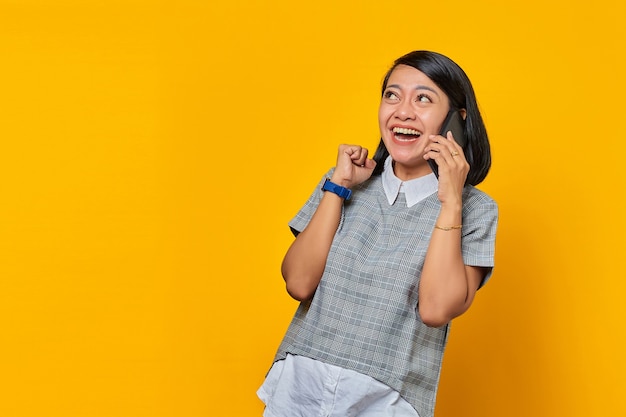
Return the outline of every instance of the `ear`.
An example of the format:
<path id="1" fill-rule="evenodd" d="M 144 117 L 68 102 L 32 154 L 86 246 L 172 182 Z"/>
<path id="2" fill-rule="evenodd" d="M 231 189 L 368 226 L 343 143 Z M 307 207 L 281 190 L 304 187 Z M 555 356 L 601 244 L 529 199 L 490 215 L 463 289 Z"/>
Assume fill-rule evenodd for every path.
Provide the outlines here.
<path id="1" fill-rule="evenodd" d="M 462 108 L 460 110 L 459 108 L 459 113 L 460 113 L 464 121 L 466 119 L 467 115 L 466 109 Z"/>

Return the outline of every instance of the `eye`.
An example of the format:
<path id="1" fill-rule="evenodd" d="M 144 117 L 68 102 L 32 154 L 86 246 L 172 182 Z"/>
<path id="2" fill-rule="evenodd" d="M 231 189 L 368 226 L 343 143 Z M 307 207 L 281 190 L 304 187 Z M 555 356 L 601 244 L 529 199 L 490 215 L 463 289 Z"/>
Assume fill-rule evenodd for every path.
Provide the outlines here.
<path id="1" fill-rule="evenodd" d="M 426 94 L 422 93 L 417 96 L 416 101 L 422 103 L 430 103 L 432 102 L 431 97 Z"/>
<path id="2" fill-rule="evenodd" d="M 389 90 L 384 93 L 384 98 L 388 100 L 395 101 L 399 100 L 399 98 L 397 94 L 393 91 Z"/>

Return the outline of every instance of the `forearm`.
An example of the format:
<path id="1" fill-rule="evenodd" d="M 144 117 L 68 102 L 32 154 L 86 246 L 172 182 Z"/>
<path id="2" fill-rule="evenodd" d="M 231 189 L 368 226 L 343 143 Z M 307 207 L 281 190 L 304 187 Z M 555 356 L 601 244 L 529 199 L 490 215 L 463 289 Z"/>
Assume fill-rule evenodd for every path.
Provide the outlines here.
<path id="1" fill-rule="evenodd" d="M 434 228 L 420 279 L 419 294 L 419 311 L 423 321 L 428 325 L 435 327 L 441 326 L 466 311 L 473 299 L 474 294 L 478 286 L 474 270 L 464 265 L 461 248 L 462 228 L 456 228 L 446 230 Z M 443 207 L 436 224 L 440 227 L 460 226 L 462 222 L 461 205 L 458 204 L 452 207 Z"/>
<path id="2" fill-rule="evenodd" d="M 299 234 L 288 250 L 283 261 L 281 269 L 288 293 L 295 299 L 302 301 L 312 297 L 321 279 L 332 242 L 340 222 L 343 199 L 333 193 L 325 192 L 317 209 L 306 228 Z"/>
<path id="3" fill-rule="evenodd" d="M 329 251 L 339 225 L 344 199 L 331 192 L 325 192 L 315 212 L 306 228 L 300 233 L 287 252 L 281 268 L 288 292 L 292 297 L 300 301 L 308 299 L 313 296 L 322 277 Z M 370 177 L 376 164 L 373 160 L 367 158 L 368 154 L 367 149 L 357 145 L 340 145 L 338 150 L 337 163 L 330 180 L 335 184 L 348 188 L 361 183 Z"/>

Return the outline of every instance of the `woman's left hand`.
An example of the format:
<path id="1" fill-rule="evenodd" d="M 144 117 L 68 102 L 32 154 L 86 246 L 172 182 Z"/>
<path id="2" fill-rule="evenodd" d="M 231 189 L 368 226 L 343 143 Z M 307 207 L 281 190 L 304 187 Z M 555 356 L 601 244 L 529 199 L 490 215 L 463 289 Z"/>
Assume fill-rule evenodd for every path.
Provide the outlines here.
<path id="1" fill-rule="evenodd" d="M 431 135 L 428 139 L 432 142 L 426 147 L 425 160 L 431 159 L 437 162 L 439 178 L 438 197 L 442 205 L 451 204 L 462 204 L 462 193 L 470 166 L 465 157 L 462 147 L 455 141 L 451 132 L 448 132 L 446 137 L 439 135 Z"/>

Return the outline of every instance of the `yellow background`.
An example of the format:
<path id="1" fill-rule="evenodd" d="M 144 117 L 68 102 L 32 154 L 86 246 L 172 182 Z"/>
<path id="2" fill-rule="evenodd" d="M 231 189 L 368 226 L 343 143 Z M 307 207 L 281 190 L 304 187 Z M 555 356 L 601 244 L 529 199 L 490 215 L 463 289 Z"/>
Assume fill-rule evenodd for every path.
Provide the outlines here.
<path id="1" fill-rule="evenodd" d="M 37 416 L 259 416 L 263 406 L 254 396 L 296 306 L 284 290 L 278 267 L 291 238 L 286 224 L 333 161 L 338 143 L 353 142 L 374 148 L 378 142 L 377 107 L 382 76 L 395 57 L 415 49 L 433 49 L 454 58 L 472 78 L 492 141 L 494 165 L 482 188 L 499 202 L 501 213 L 495 273 L 468 313 L 455 322 L 442 373 L 437 416 L 617 416 L 626 414 L 625 260 L 626 211 L 624 13 L 621 1 L 383 1 L 292 1 L 0 0 L 0 416 Z"/>

